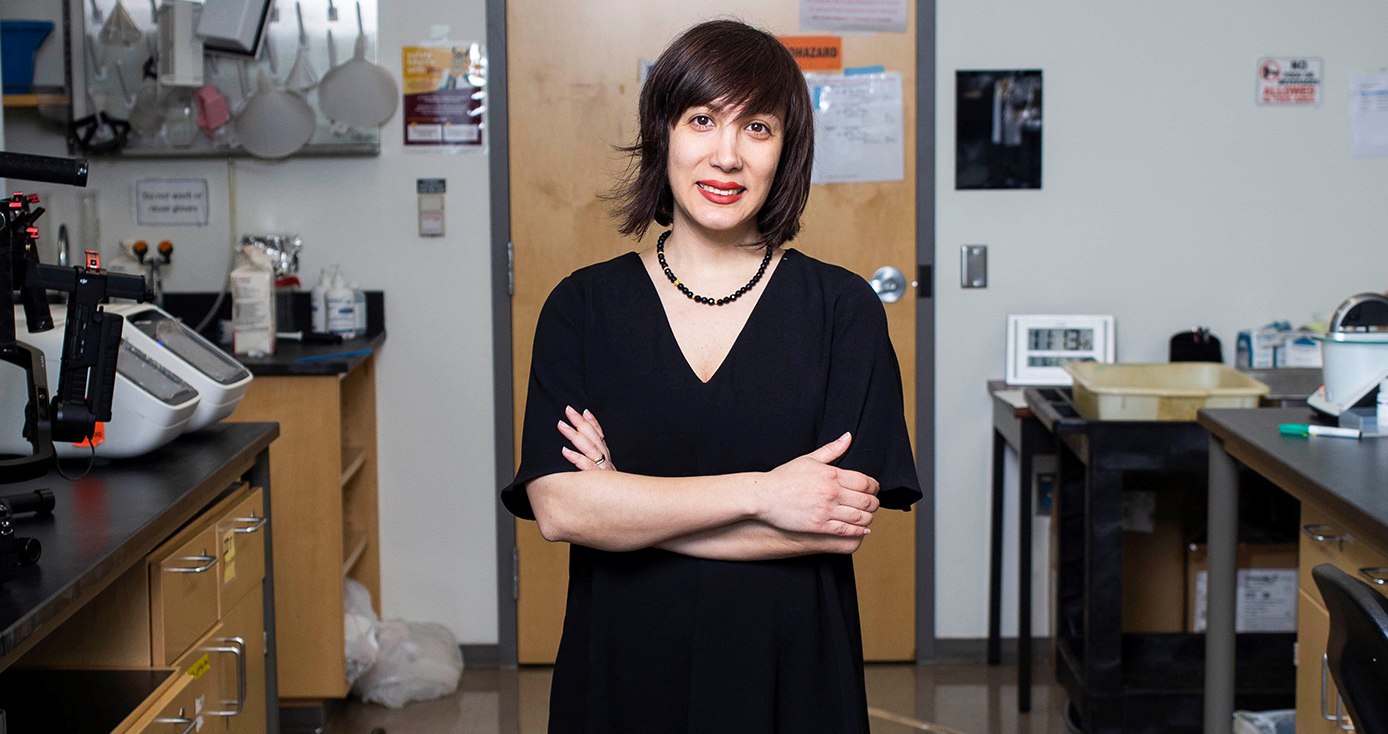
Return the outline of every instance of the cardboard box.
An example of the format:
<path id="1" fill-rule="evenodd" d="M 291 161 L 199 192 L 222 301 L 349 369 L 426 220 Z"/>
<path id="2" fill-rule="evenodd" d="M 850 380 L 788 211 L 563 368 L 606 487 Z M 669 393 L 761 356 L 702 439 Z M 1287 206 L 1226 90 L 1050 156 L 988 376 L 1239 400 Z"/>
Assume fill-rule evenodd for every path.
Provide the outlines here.
<path id="1" fill-rule="evenodd" d="M 1185 603 L 1185 549 L 1178 494 L 1170 492 L 1124 491 L 1124 526 L 1122 556 L 1122 628 L 1125 633 L 1176 633 L 1184 631 Z"/>
<path id="2" fill-rule="evenodd" d="M 1295 632 L 1296 626 L 1298 579 L 1298 544 L 1277 545 L 1255 544 L 1240 544 L 1237 551 L 1238 589 L 1236 632 Z M 1207 546 L 1192 544 L 1187 550 L 1186 616 L 1188 632 L 1204 632 L 1205 626 L 1207 573 L 1208 569 Z"/>

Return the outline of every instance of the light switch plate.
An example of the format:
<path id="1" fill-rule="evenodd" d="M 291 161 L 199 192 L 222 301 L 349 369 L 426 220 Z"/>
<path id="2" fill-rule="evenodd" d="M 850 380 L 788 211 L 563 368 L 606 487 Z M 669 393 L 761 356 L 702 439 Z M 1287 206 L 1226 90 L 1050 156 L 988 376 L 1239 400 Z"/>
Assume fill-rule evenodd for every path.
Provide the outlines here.
<path id="1" fill-rule="evenodd" d="M 961 288 L 987 288 L 987 245 L 963 245 L 961 249 Z"/>

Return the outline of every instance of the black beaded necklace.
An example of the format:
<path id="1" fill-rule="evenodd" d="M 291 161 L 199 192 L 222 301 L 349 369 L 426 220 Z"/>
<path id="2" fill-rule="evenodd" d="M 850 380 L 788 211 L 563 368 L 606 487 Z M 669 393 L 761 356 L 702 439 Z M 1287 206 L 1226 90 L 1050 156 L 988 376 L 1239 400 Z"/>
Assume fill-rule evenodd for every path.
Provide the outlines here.
<path id="1" fill-rule="evenodd" d="M 692 300 L 701 304 L 721 306 L 736 300 L 746 293 L 750 291 L 763 276 L 771 258 L 771 251 L 768 249 L 756 273 L 747 284 L 728 296 L 719 299 L 715 299 L 695 294 L 677 278 L 668 265 L 664 253 L 664 246 L 665 242 L 671 234 L 673 230 L 667 230 L 660 235 L 657 244 L 657 255 L 659 263 L 668 279 L 685 295 Z"/>

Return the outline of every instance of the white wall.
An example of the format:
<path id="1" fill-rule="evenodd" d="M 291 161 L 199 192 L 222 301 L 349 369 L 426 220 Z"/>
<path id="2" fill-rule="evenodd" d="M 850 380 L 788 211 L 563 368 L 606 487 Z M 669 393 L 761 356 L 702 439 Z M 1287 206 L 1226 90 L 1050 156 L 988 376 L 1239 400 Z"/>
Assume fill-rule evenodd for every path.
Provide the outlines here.
<path id="1" fill-rule="evenodd" d="M 488 158 L 480 154 L 446 155 L 403 151 L 399 112 L 382 130 L 381 155 L 369 158 L 297 158 L 275 163 L 242 160 L 236 163 L 238 233 L 298 232 L 305 241 L 301 267 L 311 286 L 323 264 L 340 263 L 347 275 L 367 289 L 385 291 L 388 339 L 378 358 L 378 422 L 383 611 L 387 616 L 446 623 L 465 644 L 497 642 L 496 599 Z M 228 166 L 224 160 L 93 162 L 89 187 L 100 192 L 104 255 L 110 257 L 119 238 L 172 238 L 177 250 L 165 284 L 170 291 L 217 290 L 223 282 L 230 245 L 227 190 Z M 484 40 L 485 0 L 383 0 L 380 61 L 399 81 L 401 46 L 427 38 L 432 23 L 451 24 L 453 39 Z M 130 192 L 134 181 L 149 177 L 207 177 L 212 207 L 207 228 L 139 228 L 134 223 Z M 418 238 L 415 178 L 446 177 L 447 237 Z M 27 125 L 11 124 L 10 150 L 65 155 L 60 138 L 40 136 L 30 118 Z M 77 224 L 72 192 L 49 186 L 57 203 L 48 230 L 63 221 Z"/>
<path id="2" fill-rule="evenodd" d="M 1303 322 L 1316 313 L 1326 317 L 1343 298 L 1358 291 L 1388 289 L 1388 250 L 1381 234 L 1388 226 L 1388 161 L 1350 159 L 1347 88 L 1350 75 L 1388 67 L 1388 6 L 1366 0 L 1313 7 L 1287 1 L 1143 4 L 1102 0 L 1044 3 L 998 0 L 940 0 L 938 13 L 937 180 L 937 630 L 941 637 L 982 637 L 985 633 L 989 497 L 990 409 L 983 378 L 1004 376 L 1004 327 L 1008 313 L 1102 313 L 1116 315 L 1120 361 L 1165 361 L 1168 336 L 1197 325 L 1211 326 L 1231 361 L 1236 331 L 1281 317 Z M 1043 190 L 1037 191 L 954 191 L 954 71 L 1040 67 L 1044 72 Z M 1327 82 L 1321 107 L 1304 109 L 1258 108 L 1254 103 L 1256 60 L 1269 55 L 1323 56 Z M 958 247 L 973 243 L 989 244 L 989 288 L 970 291 L 957 287 Z M 1046 569 L 1045 545 L 1038 544 L 1037 569 Z M 1007 607 L 1007 630 L 1015 630 L 1015 607 Z M 1008 537 L 1015 544 L 1015 521 L 1008 519 Z"/>

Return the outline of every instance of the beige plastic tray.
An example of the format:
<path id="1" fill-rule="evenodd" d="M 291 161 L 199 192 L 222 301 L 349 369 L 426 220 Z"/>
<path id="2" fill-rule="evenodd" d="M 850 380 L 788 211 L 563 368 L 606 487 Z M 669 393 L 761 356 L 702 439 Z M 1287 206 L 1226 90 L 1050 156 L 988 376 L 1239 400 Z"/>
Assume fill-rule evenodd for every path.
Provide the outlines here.
<path id="1" fill-rule="evenodd" d="M 1260 397 L 1271 392 L 1268 386 L 1222 364 L 1200 363 L 1109 364 L 1090 362 L 1074 362 L 1064 366 L 1073 379 L 1073 403 L 1083 416 L 1092 420 L 1157 420 L 1194 421 L 1198 410 L 1205 408 L 1256 408 Z"/>

